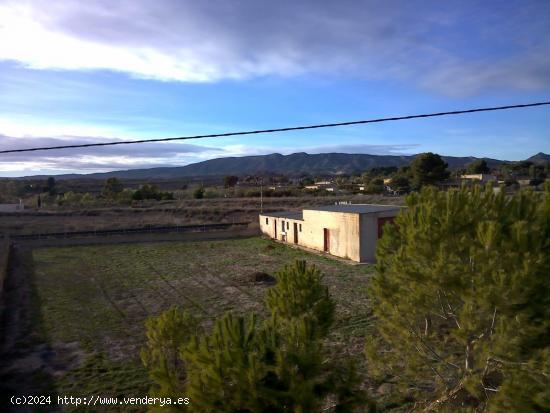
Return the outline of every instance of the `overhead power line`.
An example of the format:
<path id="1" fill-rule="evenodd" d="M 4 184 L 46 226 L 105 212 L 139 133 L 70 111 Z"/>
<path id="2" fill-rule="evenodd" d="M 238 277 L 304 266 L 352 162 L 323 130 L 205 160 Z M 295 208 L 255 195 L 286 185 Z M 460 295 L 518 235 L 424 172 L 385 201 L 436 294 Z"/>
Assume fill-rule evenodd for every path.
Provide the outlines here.
<path id="1" fill-rule="evenodd" d="M 550 105 L 550 101 L 542 102 L 494 107 L 479 108 L 453 111 L 383 118 L 343 122 L 290 127 L 258 130 L 199 135 L 178 137 L 140 140 L 115 141 L 111 142 L 81 144 L 15 149 L 0 151 L 0 154 L 64 149 L 75 148 L 80 148 L 121 145 L 182 140 L 212 138 L 246 135 L 262 134 L 324 128 L 384 122 L 434 117 L 472 113 L 514 109 Z"/>

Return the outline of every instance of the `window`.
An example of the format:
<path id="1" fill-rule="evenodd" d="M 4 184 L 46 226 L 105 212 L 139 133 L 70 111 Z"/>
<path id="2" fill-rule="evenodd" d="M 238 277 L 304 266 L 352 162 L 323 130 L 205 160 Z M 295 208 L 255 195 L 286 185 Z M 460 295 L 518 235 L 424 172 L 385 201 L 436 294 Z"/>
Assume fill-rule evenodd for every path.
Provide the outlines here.
<path id="1" fill-rule="evenodd" d="M 269 219 L 267 218 L 265 218 L 265 222 L 267 226 L 269 223 Z"/>
<path id="2" fill-rule="evenodd" d="M 299 224 L 299 232 L 302 232 L 302 224 Z"/>
<path id="3" fill-rule="evenodd" d="M 289 222 L 287 222 L 287 231 L 289 228 Z"/>

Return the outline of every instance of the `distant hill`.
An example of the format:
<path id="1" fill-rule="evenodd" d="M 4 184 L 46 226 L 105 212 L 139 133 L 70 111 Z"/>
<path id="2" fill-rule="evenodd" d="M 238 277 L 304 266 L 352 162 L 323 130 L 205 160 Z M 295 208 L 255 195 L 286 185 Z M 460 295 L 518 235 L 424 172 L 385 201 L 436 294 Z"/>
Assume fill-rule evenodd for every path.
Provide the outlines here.
<path id="1" fill-rule="evenodd" d="M 127 170 L 83 175 L 73 174 L 55 176 L 59 179 L 105 179 L 109 177 L 115 177 L 125 179 L 172 179 L 223 176 L 228 175 L 283 174 L 294 176 L 298 176 L 302 174 L 323 175 L 332 175 L 360 173 L 374 167 L 387 167 L 392 166 L 399 167 L 408 165 L 417 155 L 404 156 L 336 153 L 309 154 L 302 152 L 288 155 L 284 155 L 276 153 L 267 155 L 219 158 L 200 162 L 180 167 L 160 167 L 156 168 Z M 478 159 L 485 159 L 489 167 L 494 167 L 506 161 L 487 158 L 442 156 L 451 169 L 461 168 Z M 538 160 L 549 159 L 550 155 L 540 153 L 530 158 Z"/>
<path id="2" fill-rule="evenodd" d="M 527 159 L 525 160 L 538 164 L 542 164 L 548 162 L 550 162 L 550 154 L 547 154 L 540 152 L 535 155 L 534 155 Z"/>

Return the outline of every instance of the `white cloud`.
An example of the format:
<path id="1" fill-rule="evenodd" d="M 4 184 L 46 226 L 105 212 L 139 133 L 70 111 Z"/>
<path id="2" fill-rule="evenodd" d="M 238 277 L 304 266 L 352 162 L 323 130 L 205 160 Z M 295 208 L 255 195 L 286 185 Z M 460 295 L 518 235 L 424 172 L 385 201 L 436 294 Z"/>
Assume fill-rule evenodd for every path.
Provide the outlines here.
<path id="1" fill-rule="evenodd" d="M 71 148 L 47 151 L 20 152 L 0 154 L 0 171 L 15 173 L 21 171 L 34 174 L 41 170 L 53 170 L 69 172 L 81 171 L 94 172 L 101 172 L 120 169 L 130 169 L 172 165 L 178 166 L 199 160 L 203 157 L 209 158 L 219 156 L 223 149 L 215 147 L 179 142 L 151 142 L 153 143 L 91 147 L 83 151 L 76 148 Z M 42 147 L 123 141 L 119 139 L 96 136 L 62 136 L 44 137 L 30 136 L 20 137 L 8 136 L 0 134 L 0 150 L 20 149 L 38 147 Z"/>
<path id="2" fill-rule="evenodd" d="M 17 117 L 12 119 L 0 117 L 0 135 L 9 136 L 13 138 L 38 137 L 44 136 L 57 137 L 62 140 L 64 136 L 68 137 L 75 136 L 89 136 L 87 137 L 99 136 L 103 138 L 122 138 L 120 130 L 102 125 L 96 125 L 79 123 L 69 124 L 65 122 L 61 123 L 43 118 L 38 119 L 26 116 L 21 118 Z M 132 138 L 128 135 L 127 138 Z"/>
<path id="3" fill-rule="evenodd" d="M 45 3 L 41 0 L 8 0 L 0 3 L 0 59 L 16 61 L 30 68 L 69 70 L 115 70 L 139 77 L 169 81 L 206 82 L 269 75 L 290 76 L 314 72 L 327 74 L 336 73 L 374 78 L 384 77 L 399 79 L 449 94 L 475 93 L 483 88 L 500 87 L 537 90 L 550 86 L 550 38 L 547 27 L 550 11 L 549 3 L 537 1 L 512 1 L 497 9 L 490 5 L 458 2 L 424 2 L 420 4 L 402 1 L 347 1 L 331 2 L 282 0 L 275 2 L 241 1 L 131 0 L 97 0 L 93 1 L 63 0 Z"/>

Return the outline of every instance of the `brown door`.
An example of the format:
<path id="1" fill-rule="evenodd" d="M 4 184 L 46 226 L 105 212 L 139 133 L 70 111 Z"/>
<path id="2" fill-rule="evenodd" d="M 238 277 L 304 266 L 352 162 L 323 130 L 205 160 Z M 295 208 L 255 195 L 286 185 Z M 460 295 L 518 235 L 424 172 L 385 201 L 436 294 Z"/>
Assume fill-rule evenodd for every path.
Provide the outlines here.
<path id="1" fill-rule="evenodd" d="M 294 243 L 297 244 L 298 244 L 298 224 L 296 223 L 295 222 L 293 226 L 294 232 Z"/>
<path id="2" fill-rule="evenodd" d="M 386 223 L 394 224 L 394 217 L 381 217 L 383 218 L 378 218 L 378 238 L 382 238 L 381 237 L 383 233 L 383 228 Z"/>
<path id="3" fill-rule="evenodd" d="M 277 236 L 277 222 L 278 221 L 274 220 L 274 237 L 276 240 Z"/>
<path id="4" fill-rule="evenodd" d="M 325 252 L 329 252 L 330 250 L 330 233 L 329 229 L 325 228 L 323 229 L 324 233 L 324 250 Z"/>

